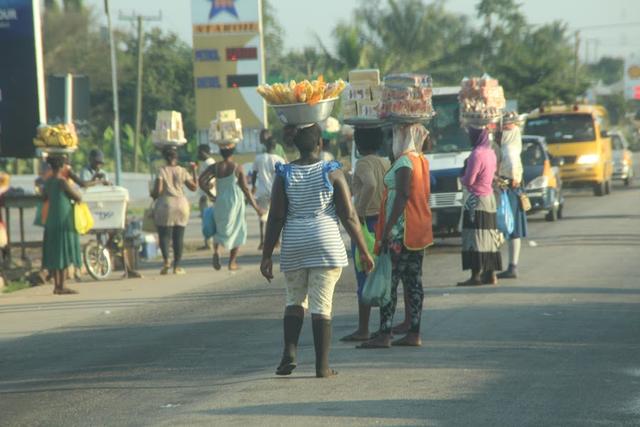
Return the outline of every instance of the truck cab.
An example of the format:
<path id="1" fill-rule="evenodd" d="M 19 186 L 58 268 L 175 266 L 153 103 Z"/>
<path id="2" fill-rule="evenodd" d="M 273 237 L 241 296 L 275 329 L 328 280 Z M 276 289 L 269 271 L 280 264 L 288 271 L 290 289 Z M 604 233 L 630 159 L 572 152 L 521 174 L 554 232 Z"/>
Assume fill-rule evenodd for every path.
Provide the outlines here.
<path id="1" fill-rule="evenodd" d="M 543 106 L 531 112 L 527 118 L 525 129 L 526 135 L 537 135 L 545 138 L 550 152 L 554 157 L 562 157 L 565 163 L 561 168 L 561 177 L 565 187 L 591 187 L 595 196 L 603 196 L 610 193 L 612 185 L 613 169 L 613 161 L 611 140 L 607 132 L 608 116 L 605 107 L 594 105 L 574 104 L 576 105 L 565 105 Z"/>
<path id="2" fill-rule="evenodd" d="M 431 194 L 429 202 L 433 215 L 433 226 L 435 234 L 441 236 L 453 235 L 458 233 L 458 227 L 463 206 L 463 189 L 460 178 L 464 163 L 471 151 L 470 139 L 464 129 L 460 127 L 458 94 L 460 89 L 458 86 L 433 88 L 433 105 L 436 112 L 435 118 L 429 123 L 428 127 L 430 134 L 430 144 L 423 149 L 429 161 L 431 178 Z"/>

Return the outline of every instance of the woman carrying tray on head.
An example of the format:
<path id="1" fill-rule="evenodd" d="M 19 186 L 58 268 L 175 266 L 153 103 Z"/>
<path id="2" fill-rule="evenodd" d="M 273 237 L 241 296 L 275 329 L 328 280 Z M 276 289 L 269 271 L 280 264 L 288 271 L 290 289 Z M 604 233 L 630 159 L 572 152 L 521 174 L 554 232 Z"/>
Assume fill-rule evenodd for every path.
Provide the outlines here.
<path id="1" fill-rule="evenodd" d="M 52 174 L 43 184 L 43 198 L 48 204 L 48 211 L 44 225 L 43 253 L 42 266 L 50 272 L 54 280 L 54 294 L 74 294 L 78 292 L 64 287 L 65 270 L 73 265 L 77 268 L 81 268 L 81 253 L 79 237 L 75 227 L 73 202 L 81 202 L 81 195 L 73 188 L 64 172 L 66 161 L 63 157 L 55 156 L 49 156 L 46 162 L 51 166 Z"/>
<path id="2" fill-rule="evenodd" d="M 465 204 L 463 214 L 462 247 L 462 260 L 463 270 L 471 270 L 471 277 L 467 281 L 458 283 L 458 286 L 475 286 L 483 284 L 482 272 L 488 277 L 487 284 L 498 284 L 495 272 L 501 270 L 502 266 L 500 250 L 501 236 L 497 228 L 497 220 L 496 216 L 497 206 L 493 188 L 493 183 L 497 166 L 496 155 L 491 146 L 491 132 L 486 128 L 481 129 L 470 127 L 468 131 L 473 150 L 466 162 L 462 183 L 467 188 L 469 195 Z"/>
<path id="3" fill-rule="evenodd" d="M 420 151 L 428 133 L 422 124 L 405 124 L 394 126 L 393 154 L 396 160 L 383 179 L 387 191 L 377 228 L 377 237 L 381 249 L 390 251 L 392 266 L 391 301 L 381 308 L 380 329 L 378 336 L 361 344 L 358 348 L 387 348 L 392 345 L 403 346 L 420 346 L 422 342 L 420 334 L 421 319 L 424 295 L 422 279 L 422 267 L 425 248 L 433 243 L 432 216 L 428 203 L 430 192 L 430 175 L 428 161 Z M 406 336 L 391 343 L 392 324 L 397 302 L 397 289 L 401 279 L 407 296 L 405 300 L 409 304 L 410 324 Z"/>
<path id="4" fill-rule="evenodd" d="M 220 257 L 220 249 L 221 245 L 230 251 L 228 270 L 234 271 L 239 269 L 237 261 L 240 246 L 245 245 L 247 238 L 247 225 L 245 215 L 245 201 L 246 199 L 261 217 L 264 213 L 258 205 L 247 185 L 242 167 L 236 164 L 232 158 L 235 151 L 235 144 L 221 146 L 220 151 L 223 161 L 210 166 L 201 174 L 198 181 L 201 189 L 212 198 L 209 182 L 216 177 L 216 207 L 214 213 L 216 228 L 214 239 L 213 267 L 217 270 L 221 270 Z"/>
<path id="5" fill-rule="evenodd" d="M 155 224 L 158 230 L 161 250 L 164 262 L 160 274 L 164 275 L 168 274 L 171 267 L 169 260 L 169 241 L 172 241 L 174 261 L 173 266 L 174 274 L 182 275 L 186 273 L 180 266 L 182 256 L 184 236 L 190 213 L 190 205 L 184 193 L 184 185 L 191 191 L 197 190 L 195 172 L 195 168 L 190 172 L 178 165 L 178 156 L 177 147 L 168 146 L 163 149 L 162 153 L 167 164 L 159 169 L 151 195 L 155 202 L 153 215 Z"/>
<path id="6" fill-rule="evenodd" d="M 499 175 L 507 186 L 507 194 L 514 218 L 515 227 L 513 233 L 508 237 L 509 259 L 508 269 L 496 276 L 501 279 L 517 279 L 517 267 L 520 255 L 521 239 L 527 236 L 527 220 L 526 213 L 522 207 L 519 197 L 522 193 L 523 169 L 521 158 L 522 148 L 522 140 L 517 113 L 511 113 L 504 117 L 503 130 L 500 137 L 501 155 L 499 170 Z"/>
<path id="7" fill-rule="evenodd" d="M 332 377 L 337 373 L 329 367 L 329 353 L 332 331 L 332 308 L 334 289 L 344 267 L 348 265 L 346 250 L 340 233 L 338 217 L 360 251 L 362 263 L 366 272 L 373 268 L 373 260 L 368 252 L 346 180 L 339 163 L 334 161 L 327 162 L 320 160 L 321 142 L 321 130 L 318 124 L 296 130 L 294 142 L 300 153 L 300 158 L 289 164 L 277 166 L 267 227 L 261 267 L 262 274 L 269 282 L 274 278 L 272 256 L 274 248 L 282 231 L 281 270 L 285 273 L 286 289 L 286 306 L 284 314 L 284 347 L 282 359 L 276 371 L 276 375 L 290 375 L 296 367 L 297 346 L 306 308 L 310 307 L 316 359 L 316 377 Z"/>

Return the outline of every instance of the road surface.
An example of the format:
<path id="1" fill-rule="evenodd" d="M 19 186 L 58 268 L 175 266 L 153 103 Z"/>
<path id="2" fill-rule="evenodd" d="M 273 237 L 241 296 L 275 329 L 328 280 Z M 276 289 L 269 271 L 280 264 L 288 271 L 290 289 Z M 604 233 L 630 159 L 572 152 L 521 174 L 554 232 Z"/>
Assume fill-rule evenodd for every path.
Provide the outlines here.
<path id="1" fill-rule="evenodd" d="M 336 339 L 352 330 L 356 319 L 353 273 L 345 269 L 335 297 L 333 365 L 340 373 L 337 378 L 326 380 L 313 379 L 313 344 L 309 318 L 302 332 L 298 370 L 289 378 L 276 378 L 273 373 L 280 356 L 283 283 L 281 276 L 270 286 L 257 275 L 257 252 L 245 253 L 243 271 L 237 274 L 211 271 L 206 258 L 189 260 L 189 275 L 178 279 L 157 276 L 156 270 L 149 270 L 145 281 L 77 285 L 80 296 L 52 298 L 47 288 L 28 290 L 26 294 L 0 297 L 0 426 L 160 425 L 291 425 L 322 426 L 330 425 L 539 426 L 640 425 L 640 187 L 628 189 L 617 187 L 610 197 L 596 198 L 588 192 L 571 193 L 567 198 L 564 220 L 548 224 L 539 215 L 530 221 L 530 238 L 524 245 L 519 280 L 476 289 L 455 288 L 452 284 L 467 277 L 461 271 L 457 243 L 449 240 L 429 252 L 425 265 L 426 300 L 423 321 L 424 347 L 416 349 L 359 350 Z"/>

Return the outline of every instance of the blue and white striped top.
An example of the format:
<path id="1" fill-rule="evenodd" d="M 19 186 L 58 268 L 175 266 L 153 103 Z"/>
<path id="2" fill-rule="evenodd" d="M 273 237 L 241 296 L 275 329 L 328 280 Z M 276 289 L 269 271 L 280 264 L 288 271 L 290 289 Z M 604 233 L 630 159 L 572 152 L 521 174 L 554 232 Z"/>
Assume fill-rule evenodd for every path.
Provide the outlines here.
<path id="1" fill-rule="evenodd" d="M 328 176 L 330 172 L 338 169 L 342 166 L 336 161 L 325 162 L 321 161 L 312 165 L 276 164 L 276 174 L 285 180 L 285 190 L 288 201 L 288 208 L 282 238 L 281 261 L 281 271 L 286 272 L 306 268 L 329 267 L 347 267 L 348 261 L 345 246 L 341 236 L 334 200 L 334 192 Z"/>

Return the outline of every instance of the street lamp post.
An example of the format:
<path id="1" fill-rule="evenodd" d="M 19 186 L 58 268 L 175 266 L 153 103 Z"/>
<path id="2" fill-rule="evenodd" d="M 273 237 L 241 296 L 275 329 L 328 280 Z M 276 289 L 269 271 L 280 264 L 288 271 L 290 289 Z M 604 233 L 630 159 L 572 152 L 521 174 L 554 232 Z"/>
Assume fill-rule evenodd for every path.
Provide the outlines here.
<path id="1" fill-rule="evenodd" d="M 115 170 L 116 181 L 116 185 L 121 185 L 122 165 L 121 155 L 120 134 L 119 104 L 118 93 L 117 66 L 116 49 L 111 21 L 111 17 L 109 7 L 109 0 L 104 0 L 105 14 L 106 12 L 109 38 L 111 58 L 112 78 L 113 103 L 114 119 L 114 140 L 115 162 L 116 172 Z"/>

